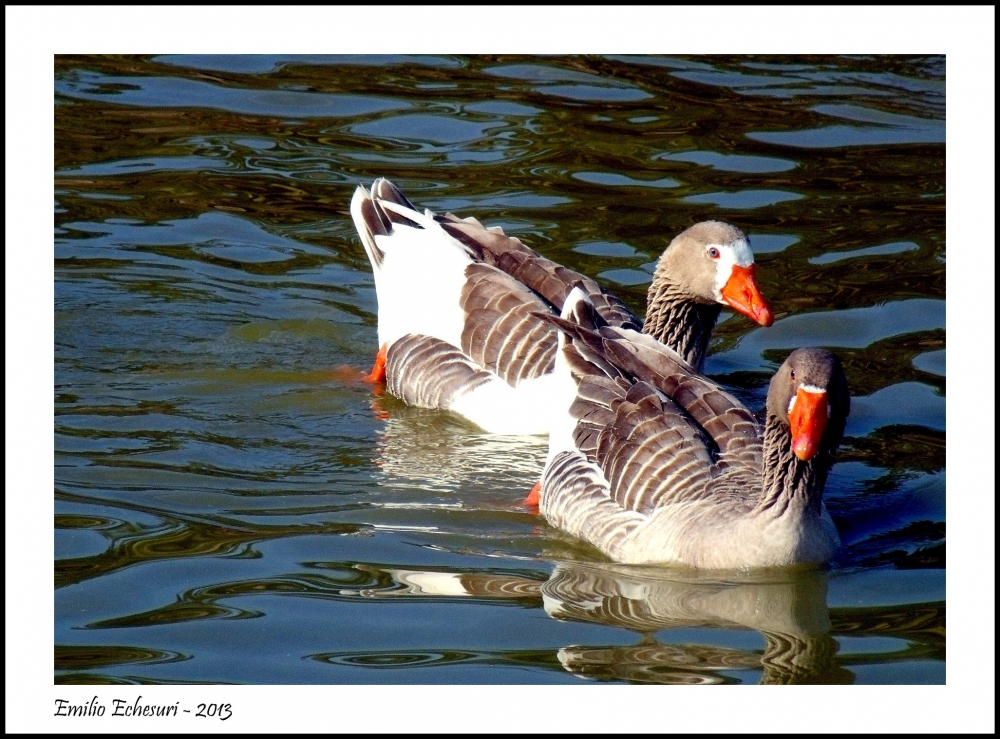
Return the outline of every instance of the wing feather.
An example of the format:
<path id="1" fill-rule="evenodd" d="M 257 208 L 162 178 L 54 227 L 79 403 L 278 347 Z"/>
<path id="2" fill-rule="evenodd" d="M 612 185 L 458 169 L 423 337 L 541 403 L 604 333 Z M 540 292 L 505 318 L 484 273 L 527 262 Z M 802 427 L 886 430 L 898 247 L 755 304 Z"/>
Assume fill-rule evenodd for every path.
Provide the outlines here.
<path id="1" fill-rule="evenodd" d="M 491 375 L 471 361 L 457 348 L 437 338 L 414 334 L 407 334 L 392 344 L 387 351 L 386 366 L 386 391 L 411 405 L 427 408 L 449 408 L 456 398 L 473 390 L 491 379 Z"/>
<path id="2" fill-rule="evenodd" d="M 650 341 L 637 341 L 634 337 L 612 327 L 600 328 L 605 354 L 613 364 L 633 378 L 646 380 L 664 395 L 670 398 L 703 432 L 713 454 L 724 467 L 749 467 L 759 472 L 762 462 L 762 438 L 759 426 L 751 413 L 736 398 L 722 390 L 718 384 L 699 374 L 670 349 Z"/>
<path id="3" fill-rule="evenodd" d="M 634 530 L 646 522 L 647 517 L 634 511 L 625 510 L 607 495 L 607 482 L 600 469 L 576 452 L 560 452 L 547 467 L 543 483 L 541 511 L 550 523 L 578 537 L 591 542 L 611 557 L 620 557 L 622 543 Z"/>
<path id="4" fill-rule="evenodd" d="M 466 268 L 466 282 L 461 295 L 460 304 L 466 315 L 461 348 L 478 364 L 496 374 L 511 386 L 515 386 L 520 382 L 550 373 L 553 369 L 558 342 L 558 335 L 555 327 L 538 318 L 537 314 L 553 310 L 538 295 L 509 275 L 487 264 L 473 264 Z"/>
<path id="5" fill-rule="evenodd" d="M 643 322 L 621 300 L 605 292 L 594 280 L 545 258 L 515 238 L 507 236 L 500 230 L 487 229 L 472 219 L 461 220 L 450 214 L 434 217 L 445 231 L 463 244 L 478 262 L 497 268 L 540 296 L 555 313 L 561 310 L 567 297 L 574 287 L 581 288 L 607 323 L 613 326 L 640 330 Z"/>

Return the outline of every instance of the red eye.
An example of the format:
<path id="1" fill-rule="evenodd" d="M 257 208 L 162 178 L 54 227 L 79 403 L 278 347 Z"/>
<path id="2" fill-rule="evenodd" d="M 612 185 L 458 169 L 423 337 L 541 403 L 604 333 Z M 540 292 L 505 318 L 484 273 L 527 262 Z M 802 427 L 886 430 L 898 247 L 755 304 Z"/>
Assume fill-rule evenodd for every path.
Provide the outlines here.
<path id="1" fill-rule="evenodd" d="M 714 259 L 718 259 L 720 255 L 719 249 L 712 247 L 708 251 L 710 257 Z"/>

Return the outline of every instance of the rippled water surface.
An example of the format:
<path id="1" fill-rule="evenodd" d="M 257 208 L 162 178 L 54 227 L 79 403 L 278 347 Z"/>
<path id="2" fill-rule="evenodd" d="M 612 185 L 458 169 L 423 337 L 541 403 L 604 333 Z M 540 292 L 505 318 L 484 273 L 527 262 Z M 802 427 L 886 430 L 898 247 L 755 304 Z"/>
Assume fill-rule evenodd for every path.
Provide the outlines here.
<path id="1" fill-rule="evenodd" d="M 55 62 L 55 680 L 66 683 L 581 683 L 943 683 L 945 674 L 945 66 L 943 57 L 296 57 L 248 56 L 62 57 Z M 673 236 L 697 220 L 726 219 L 751 234 L 761 285 L 778 316 L 770 330 L 724 312 L 705 369 L 757 410 L 771 374 L 793 347 L 827 345 L 843 358 L 853 398 L 851 418 L 825 497 L 845 543 L 829 571 L 699 574 L 612 565 L 593 549 L 552 528 L 520 505 L 545 460 L 543 440 L 488 437 L 449 414 L 414 409 L 351 380 L 347 368 L 368 369 L 376 350 L 376 300 L 370 267 L 346 210 L 354 187 L 387 175 L 417 204 L 498 225 L 547 256 L 608 284 L 641 315 L 654 261 Z"/>

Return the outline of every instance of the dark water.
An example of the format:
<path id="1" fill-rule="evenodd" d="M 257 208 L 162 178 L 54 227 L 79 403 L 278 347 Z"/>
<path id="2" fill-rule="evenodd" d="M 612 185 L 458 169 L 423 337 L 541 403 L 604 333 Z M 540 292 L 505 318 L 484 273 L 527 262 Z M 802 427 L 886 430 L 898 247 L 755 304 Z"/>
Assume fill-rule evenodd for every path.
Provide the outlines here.
<path id="1" fill-rule="evenodd" d="M 350 57 L 55 57 L 55 679 L 57 683 L 525 683 L 943 683 L 945 674 L 945 66 L 943 57 Z M 641 314 L 653 263 L 671 237 L 699 219 L 725 219 L 748 231 L 777 322 L 768 330 L 725 312 L 705 370 L 759 409 L 771 374 L 793 347 L 827 345 L 843 358 L 854 399 L 846 436 L 826 496 L 845 543 L 829 571 L 697 575 L 615 565 L 520 507 L 544 460 L 545 443 L 531 438 L 489 438 L 450 415 L 411 408 L 346 379 L 341 367 L 368 368 L 376 350 L 376 301 L 370 268 L 347 212 L 352 190 L 387 175 L 419 205 L 498 225 L 548 256 L 608 284 Z"/>

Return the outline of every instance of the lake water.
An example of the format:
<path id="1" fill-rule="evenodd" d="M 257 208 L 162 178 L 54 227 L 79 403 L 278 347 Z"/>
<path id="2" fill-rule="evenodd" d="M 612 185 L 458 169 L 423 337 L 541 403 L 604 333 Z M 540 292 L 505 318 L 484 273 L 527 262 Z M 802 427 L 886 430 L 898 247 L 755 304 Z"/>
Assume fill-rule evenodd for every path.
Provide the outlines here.
<path id="1" fill-rule="evenodd" d="M 506 57 L 56 56 L 55 72 L 55 683 L 943 683 L 945 679 L 945 67 L 944 57 Z M 371 271 L 347 210 L 353 189 L 380 176 L 392 179 L 416 204 L 499 225 L 545 255 L 602 281 L 641 314 L 654 262 L 673 236 L 699 219 L 727 220 L 748 232 L 777 322 L 769 330 L 724 311 L 705 369 L 756 410 L 762 407 L 769 377 L 793 347 L 823 344 L 843 358 L 852 394 L 852 413 L 825 498 L 845 544 L 828 570 L 697 574 L 613 565 L 594 549 L 552 528 L 520 504 L 540 473 L 546 450 L 543 439 L 489 437 L 447 413 L 413 409 L 349 380 L 345 368 L 369 369 L 376 350 L 376 301 Z"/>

